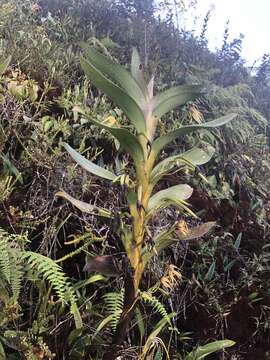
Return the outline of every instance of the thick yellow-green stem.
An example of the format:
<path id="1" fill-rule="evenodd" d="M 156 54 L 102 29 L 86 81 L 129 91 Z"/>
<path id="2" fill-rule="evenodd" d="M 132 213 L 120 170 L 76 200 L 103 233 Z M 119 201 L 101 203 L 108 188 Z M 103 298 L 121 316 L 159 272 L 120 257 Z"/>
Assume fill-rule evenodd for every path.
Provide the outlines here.
<path id="1" fill-rule="evenodd" d="M 152 169 L 152 165 L 149 166 L 146 141 L 142 138 L 142 142 L 145 156 L 145 159 L 142 159 L 142 163 L 136 166 L 137 184 L 137 204 L 130 202 L 130 213 L 133 219 L 132 239 L 131 246 L 129 241 L 128 251 L 127 252 L 132 270 L 132 275 L 129 271 L 125 275 L 125 291 L 123 312 L 120 320 L 118 324 L 115 336 L 113 340 L 113 345 L 118 346 L 122 344 L 126 336 L 129 323 L 134 313 L 135 306 L 140 283 L 144 269 L 144 265 L 142 257 L 142 248 L 144 243 L 145 231 L 146 212 L 150 196 L 153 188 L 150 182 L 150 176 Z M 106 355 L 103 360 L 114 359 L 117 353 L 117 348 L 113 347 Z"/>
<path id="2" fill-rule="evenodd" d="M 144 269 L 144 265 L 142 259 L 142 248 L 144 243 L 145 231 L 146 209 L 147 211 L 148 204 L 153 188 L 153 187 L 150 181 L 150 175 L 153 167 L 153 163 L 152 159 L 148 159 L 148 145 L 145 141 L 141 142 L 146 156 L 145 161 L 142 162 L 141 167 L 137 169 L 137 192 L 138 198 L 136 215 L 133 220 L 133 238 L 134 250 L 133 254 L 134 280 L 134 286 L 136 293 L 139 288 L 140 282 Z"/>
<path id="3" fill-rule="evenodd" d="M 142 146 L 144 157 L 140 164 L 136 163 L 136 172 L 137 202 L 135 205 L 133 201 L 130 202 L 130 213 L 133 219 L 132 238 L 131 242 L 127 241 L 128 245 L 126 249 L 132 269 L 132 275 L 129 271 L 125 275 L 125 292 L 123 312 L 120 320 L 118 324 L 115 336 L 113 341 L 113 345 L 117 346 L 122 344 L 126 336 L 129 323 L 134 313 L 135 306 L 139 288 L 144 269 L 144 264 L 142 256 L 142 249 L 144 244 L 145 236 L 146 219 L 148 203 L 153 189 L 150 179 L 152 169 L 155 161 L 151 151 L 151 147 L 147 139 L 144 135 L 139 135 L 138 138 Z M 113 347 L 103 359 L 114 359 L 117 353 L 117 349 Z"/>

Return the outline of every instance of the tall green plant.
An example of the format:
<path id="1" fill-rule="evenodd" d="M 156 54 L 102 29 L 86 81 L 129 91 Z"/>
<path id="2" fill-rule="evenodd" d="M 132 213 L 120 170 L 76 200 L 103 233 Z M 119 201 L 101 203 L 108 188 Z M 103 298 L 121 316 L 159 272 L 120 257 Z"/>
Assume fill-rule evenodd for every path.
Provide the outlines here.
<path id="1" fill-rule="evenodd" d="M 201 85 L 185 85 L 173 87 L 161 93 L 154 95 L 154 76 L 147 83 L 138 52 L 133 50 L 130 73 L 123 67 L 113 62 L 92 48 L 83 45 L 84 54 L 81 58 L 81 65 L 90 81 L 114 101 L 122 110 L 133 126 L 136 131 L 132 132 L 122 127 L 113 127 L 97 121 L 84 114 L 90 121 L 100 128 L 108 131 L 118 140 L 123 150 L 130 154 L 133 160 L 136 173 L 134 181 L 128 184 L 127 201 L 133 225 L 123 224 L 122 235 L 122 242 L 132 271 L 125 270 L 125 287 L 124 308 L 116 332 L 114 342 L 121 345 L 125 338 L 129 321 L 133 313 L 142 275 L 147 264 L 153 255 L 159 253 L 177 239 L 187 239 L 200 236 L 207 232 L 214 224 L 208 223 L 186 234 L 177 233 L 175 226 L 157 236 L 154 240 L 154 250 L 145 245 L 145 238 L 148 224 L 153 216 L 161 209 L 173 205 L 188 210 L 186 201 L 190 198 L 193 190 L 188 184 L 181 184 L 155 192 L 155 186 L 164 175 L 176 169 L 187 165 L 193 167 L 204 164 L 209 161 L 213 154 L 213 148 L 205 150 L 196 147 L 186 152 L 158 162 L 159 154 L 170 143 L 183 136 L 202 129 L 212 129 L 226 124 L 234 118 L 236 114 L 231 114 L 209 122 L 196 125 L 184 126 L 156 138 L 156 131 L 158 122 L 162 116 L 175 108 L 195 99 L 201 95 Z M 97 165 L 86 159 L 68 145 L 63 145 L 76 162 L 91 173 L 114 182 L 118 178 L 114 173 Z M 89 204 L 80 202 L 78 207 L 90 213 Z M 78 206 L 78 200 L 73 199 L 69 196 L 74 205 Z M 90 209 L 96 212 L 100 214 L 100 209 Z"/>

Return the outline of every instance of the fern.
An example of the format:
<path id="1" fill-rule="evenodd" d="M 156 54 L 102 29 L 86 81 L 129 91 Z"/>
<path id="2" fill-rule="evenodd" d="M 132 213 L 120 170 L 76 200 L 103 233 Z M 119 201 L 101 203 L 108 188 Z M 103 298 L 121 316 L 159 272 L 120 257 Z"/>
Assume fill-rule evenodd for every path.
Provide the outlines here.
<path id="1" fill-rule="evenodd" d="M 63 272 L 60 266 L 56 264 L 53 260 L 47 257 L 40 254 L 29 251 L 24 251 L 26 252 L 22 252 L 22 259 L 27 263 L 30 268 L 35 270 L 42 278 L 42 279 L 46 280 L 50 283 L 57 294 L 60 300 L 64 303 L 69 302 L 70 298 L 66 292 L 70 286 L 66 276 Z"/>
<path id="2" fill-rule="evenodd" d="M 0 237 L 0 250 L 1 254 L 0 261 L 0 267 L 1 275 L 4 280 L 9 283 L 10 282 L 11 270 L 10 258 L 8 248 L 8 244 L 7 237 L 5 237 L 5 232 L 1 230 Z"/>
<path id="3" fill-rule="evenodd" d="M 143 301 L 148 304 L 152 306 L 154 310 L 160 314 L 163 319 L 164 319 L 171 325 L 170 317 L 169 316 L 163 304 L 149 291 L 148 292 L 144 291 L 146 292 L 140 292 L 140 296 Z"/>
<path id="4" fill-rule="evenodd" d="M 124 291 L 123 289 L 119 292 L 114 292 L 108 293 L 103 296 L 108 314 L 109 314 L 111 327 L 114 333 L 116 330 L 116 328 L 121 316 L 123 308 L 124 296 Z M 157 312 L 161 315 L 162 319 L 165 319 L 170 326 L 171 324 L 170 317 L 167 312 L 163 304 L 150 292 L 140 292 L 140 296 L 143 301 L 148 304 L 152 306 L 156 312 Z"/>
<path id="5" fill-rule="evenodd" d="M 19 259 L 18 258 L 18 252 L 11 252 L 10 254 L 10 258 L 12 266 L 12 269 L 10 279 L 10 283 L 13 296 L 13 298 L 16 302 L 18 300 L 22 286 L 23 279 L 24 273 L 23 267 Z"/>
<path id="6" fill-rule="evenodd" d="M 19 252 L 18 244 L 16 241 L 16 237 L 19 239 L 23 238 L 19 235 L 13 235 L 9 234 L 2 229 L 0 229 L 0 251 L 1 255 L 0 260 L 0 276 L 2 281 L 5 285 L 5 287 L 9 294 L 11 293 L 12 300 L 16 302 L 18 300 L 21 288 L 23 276 L 23 269 L 20 261 L 18 257 L 18 250 Z"/>
<path id="7" fill-rule="evenodd" d="M 55 291 L 62 303 L 65 304 L 69 303 L 71 312 L 74 316 L 76 327 L 79 328 L 82 326 L 82 322 L 77 306 L 77 299 L 73 288 L 68 278 L 59 265 L 53 260 L 47 257 L 40 254 L 29 251 L 24 251 L 26 252 L 22 252 L 22 259 L 26 261 L 29 267 L 36 271 L 41 278 L 48 281 L 49 283 Z"/>
<path id="8" fill-rule="evenodd" d="M 77 299 L 73 288 L 68 278 L 65 274 L 60 266 L 53 260 L 40 254 L 29 251 L 24 251 L 20 245 L 20 241 L 27 241 L 26 237 L 20 235 L 10 234 L 2 229 L 0 229 L 0 281 L 9 295 L 9 300 L 18 301 L 23 279 L 25 272 L 23 268 L 23 262 L 32 269 L 44 280 L 48 281 L 63 304 L 69 304 L 71 313 L 73 314 L 77 328 L 82 327 L 82 322 L 77 305 Z"/>
<path id="9" fill-rule="evenodd" d="M 116 330 L 117 325 L 120 319 L 122 313 L 124 298 L 124 290 L 121 290 L 121 292 L 113 292 L 105 294 L 103 298 L 104 298 L 105 304 L 108 312 L 111 317 L 111 321 L 110 321 L 113 332 L 117 331 Z"/>
<path id="10" fill-rule="evenodd" d="M 83 251 L 86 251 L 89 247 L 89 245 L 93 242 L 92 238 L 91 240 L 87 242 L 80 247 L 73 251 L 68 253 L 68 254 L 59 259 L 56 260 L 56 263 L 62 262 L 73 257 L 77 255 Z"/>

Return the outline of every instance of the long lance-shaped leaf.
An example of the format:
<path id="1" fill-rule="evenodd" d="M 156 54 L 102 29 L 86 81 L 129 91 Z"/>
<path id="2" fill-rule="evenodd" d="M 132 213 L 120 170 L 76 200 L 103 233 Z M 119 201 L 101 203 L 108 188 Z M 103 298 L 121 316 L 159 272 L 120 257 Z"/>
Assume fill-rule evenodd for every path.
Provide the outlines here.
<path id="1" fill-rule="evenodd" d="M 174 109 L 175 107 L 183 105 L 189 101 L 193 101 L 199 96 L 201 95 L 202 86 L 198 85 L 184 85 L 180 86 L 174 87 L 156 95 L 152 100 L 153 111 L 153 115 L 158 118 L 165 114 L 169 111 Z"/>
<path id="2" fill-rule="evenodd" d="M 0 75 L 2 75 L 6 70 L 9 65 L 9 64 L 11 60 L 11 56 L 9 56 L 9 57 L 0 63 Z"/>
<path id="3" fill-rule="evenodd" d="M 176 313 L 171 313 L 164 318 L 164 317 L 158 322 L 154 329 L 150 334 L 147 339 L 145 345 L 144 345 L 142 350 L 141 357 L 140 358 L 144 360 L 149 359 L 157 359 L 161 357 L 157 356 L 154 356 L 154 353 L 151 353 L 151 355 L 149 355 L 151 350 L 150 350 L 153 346 L 155 339 L 159 339 L 159 346 L 162 346 L 162 351 L 163 349 L 165 354 L 163 358 L 170 359 L 168 351 L 166 346 L 163 342 L 159 336 L 159 333 L 163 330 L 166 325 L 168 325 L 168 321 L 176 316 Z"/>
<path id="4" fill-rule="evenodd" d="M 158 254 L 166 248 L 174 243 L 178 242 L 180 240 L 184 241 L 188 241 L 200 238 L 208 233 L 216 224 L 216 222 L 207 222 L 189 229 L 186 233 L 181 232 L 178 228 L 176 224 L 169 229 L 164 231 L 157 235 L 154 239 L 154 243 L 155 245 L 153 249 L 149 249 L 149 247 L 144 247 L 143 252 L 143 260 L 145 265 L 155 254 Z"/>
<path id="5" fill-rule="evenodd" d="M 79 109 L 79 112 L 85 116 L 88 120 L 97 126 L 108 131 L 109 132 L 118 140 L 122 148 L 130 154 L 134 161 L 137 166 L 140 166 L 144 157 L 143 149 L 136 136 L 135 137 L 132 133 L 125 129 L 108 126 L 104 124 L 93 119 L 84 112 L 83 111 Z"/>
<path id="6" fill-rule="evenodd" d="M 155 184 L 160 178 L 174 169 L 186 166 L 193 166 L 193 167 L 202 165 L 208 162 L 212 157 L 215 151 L 215 150 L 212 146 L 208 145 L 204 149 L 196 147 L 181 154 L 169 157 L 165 159 L 159 163 L 155 166 L 151 173 L 151 182 Z"/>
<path id="7" fill-rule="evenodd" d="M 194 131 L 197 131 L 202 129 L 206 129 L 206 130 L 215 128 L 224 125 L 234 119 L 237 115 L 238 114 L 230 114 L 221 117 L 217 119 L 210 121 L 206 123 L 187 126 L 184 126 L 180 128 L 166 134 L 160 137 L 153 142 L 152 147 L 152 154 L 153 154 L 155 158 L 163 148 L 168 144 L 176 139 L 180 137 L 188 134 Z"/>
<path id="8" fill-rule="evenodd" d="M 209 343 L 203 346 L 201 346 L 194 350 L 186 356 L 184 360 L 199 360 L 203 359 L 209 355 L 213 353 L 224 349 L 235 345 L 235 342 L 231 340 L 220 340 Z"/>
<path id="9" fill-rule="evenodd" d="M 146 131 L 146 127 L 143 113 L 138 104 L 123 90 L 119 86 L 115 84 L 101 73 L 95 66 L 85 59 L 86 58 L 81 57 L 80 61 L 83 69 L 87 76 L 93 84 L 107 95 L 121 108 L 132 123 L 136 129 L 138 133 L 143 133 L 144 135 Z"/>
<path id="10" fill-rule="evenodd" d="M 112 216 L 109 210 L 103 209 L 98 207 L 76 199 L 64 191 L 62 190 L 55 194 L 55 196 L 63 197 L 64 198 L 74 205 L 77 208 L 83 212 L 90 214 L 96 215 L 104 217 L 111 218 Z"/>
<path id="11" fill-rule="evenodd" d="M 148 90 L 146 82 L 144 76 L 143 68 L 139 54 L 136 48 L 133 48 L 132 56 L 131 61 L 131 73 L 133 77 L 136 81 L 137 83 L 140 87 L 142 91 L 145 96 L 148 94 Z"/>
<path id="12" fill-rule="evenodd" d="M 127 93 L 131 97 L 139 104 L 143 107 L 145 100 L 145 96 L 137 82 L 126 69 L 122 66 L 112 61 L 107 57 L 97 51 L 93 48 L 82 42 L 81 46 L 84 51 L 85 55 L 87 56 L 87 60 L 98 70 L 105 75 L 110 77 L 113 81 L 120 85 Z"/>
<path id="13" fill-rule="evenodd" d="M 95 175 L 112 181 L 116 179 L 117 177 L 114 173 L 95 164 L 91 161 L 87 159 L 80 154 L 70 146 L 66 143 L 63 143 L 64 148 L 65 148 L 74 160 L 82 167 L 87 171 Z"/>
<path id="14" fill-rule="evenodd" d="M 166 206 L 170 204 L 177 204 L 188 199 L 192 194 L 193 190 L 189 185 L 185 184 L 179 184 L 181 185 L 176 185 L 166 189 L 160 191 L 155 194 L 150 198 L 147 209 L 147 212 L 151 213 L 156 210 L 162 207 Z"/>

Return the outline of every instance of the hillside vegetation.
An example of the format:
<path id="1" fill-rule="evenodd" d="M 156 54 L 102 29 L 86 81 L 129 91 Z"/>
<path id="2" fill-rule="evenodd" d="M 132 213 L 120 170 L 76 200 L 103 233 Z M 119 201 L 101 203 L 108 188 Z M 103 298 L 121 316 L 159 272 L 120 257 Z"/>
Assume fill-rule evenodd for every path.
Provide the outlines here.
<path id="1" fill-rule="evenodd" d="M 117 359 L 159 360 L 164 359 L 200 360 L 204 358 L 230 360 L 270 359 L 270 156 L 270 54 L 265 54 L 251 69 L 241 55 L 243 36 L 230 40 L 230 28 L 225 27 L 222 47 L 214 52 L 209 50 L 206 37 L 210 12 L 206 14 L 200 35 L 179 29 L 178 22 L 186 11 L 182 1 L 126 0 L 0 0 L 0 316 L 0 359 L 112 360 Z"/>

